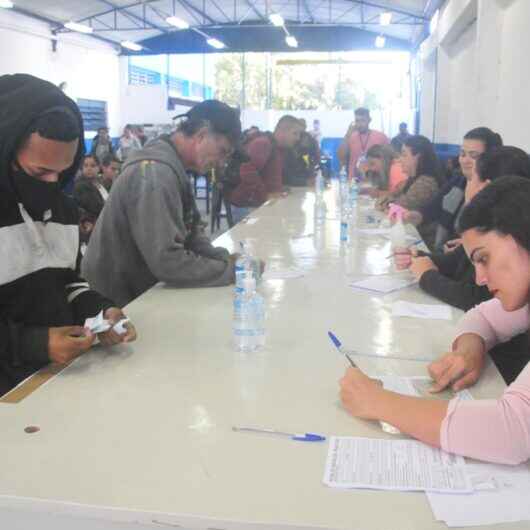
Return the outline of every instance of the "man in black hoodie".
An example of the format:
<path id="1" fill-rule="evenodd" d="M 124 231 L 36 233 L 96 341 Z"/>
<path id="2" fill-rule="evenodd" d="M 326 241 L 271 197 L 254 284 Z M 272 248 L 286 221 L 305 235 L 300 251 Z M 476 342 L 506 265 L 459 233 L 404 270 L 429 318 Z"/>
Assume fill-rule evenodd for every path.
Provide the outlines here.
<path id="1" fill-rule="evenodd" d="M 123 312 L 111 302 L 90 289 L 87 282 L 77 275 L 79 242 L 77 209 L 73 201 L 63 194 L 61 188 L 75 174 L 84 153 L 83 124 L 77 105 L 54 85 L 29 75 L 0 75 L 0 251 L 2 255 L 0 262 L 0 396 L 32 373 L 51 362 L 65 364 L 90 348 L 95 338 L 94 334 L 82 327 L 86 318 L 93 317 L 103 310 L 105 318 L 114 323 L 123 318 Z M 120 335 L 113 330 L 97 335 L 104 346 L 135 339 L 133 324 L 128 324 L 126 333 Z"/>

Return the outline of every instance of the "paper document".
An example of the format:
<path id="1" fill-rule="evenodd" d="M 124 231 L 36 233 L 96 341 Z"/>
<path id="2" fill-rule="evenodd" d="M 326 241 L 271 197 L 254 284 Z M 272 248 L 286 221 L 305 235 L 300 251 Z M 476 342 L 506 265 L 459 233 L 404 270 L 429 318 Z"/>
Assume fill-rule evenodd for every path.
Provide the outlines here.
<path id="1" fill-rule="evenodd" d="M 430 319 L 452 320 L 452 314 L 451 307 L 447 305 L 424 304 L 420 304 L 403 301 L 397 301 L 392 304 L 392 315 L 398 317 L 406 317 Z"/>
<path id="2" fill-rule="evenodd" d="M 407 376 L 385 375 L 376 375 L 372 377 L 380 379 L 385 389 L 398 393 L 411 396 L 435 399 L 445 399 L 449 400 L 455 397 L 465 400 L 472 400 L 473 398 L 468 389 L 464 389 L 456 393 L 450 388 L 434 394 L 428 391 L 433 384 L 433 380 L 427 376 Z"/>
<path id="3" fill-rule="evenodd" d="M 449 454 L 415 440 L 393 440 L 347 437 L 331 437 L 323 482 L 330 487 L 343 488 L 362 488 L 409 491 L 436 491 L 456 493 L 469 493 L 473 491 L 471 481 L 467 473 L 465 461 L 462 457 Z"/>
<path id="4" fill-rule="evenodd" d="M 516 466 L 508 466 L 471 461 L 466 461 L 466 468 L 475 491 L 472 495 L 454 495 L 430 492 L 427 495 L 436 520 L 443 521 L 450 527 L 458 527 L 499 524 L 510 522 L 530 521 L 530 472 L 527 464 Z"/>
<path id="5" fill-rule="evenodd" d="M 243 224 L 252 225 L 258 222 L 259 218 L 246 218 L 241 221 Z"/>
<path id="6" fill-rule="evenodd" d="M 472 400 L 473 398 L 470 392 L 466 389 L 456 392 L 449 388 L 437 393 L 432 394 L 429 390 L 433 384 L 433 380 L 427 376 L 414 376 L 404 377 L 392 375 L 377 375 L 372 377 L 379 379 L 382 382 L 384 389 L 405 395 L 433 399 L 440 399 L 449 400 L 457 397 L 464 400 Z M 384 432 L 391 434 L 401 434 L 401 431 L 392 425 L 382 421 L 379 421 Z"/>
<path id="7" fill-rule="evenodd" d="M 275 270 L 267 270 L 263 273 L 262 278 L 264 280 L 293 279 L 303 277 L 306 273 L 302 270 L 298 269 L 279 269 Z"/>
<path id="8" fill-rule="evenodd" d="M 417 283 L 417 279 L 410 277 L 405 278 L 396 276 L 376 275 L 363 280 L 352 282 L 349 286 L 359 289 L 371 291 L 383 294 L 387 294 L 413 285 Z"/>

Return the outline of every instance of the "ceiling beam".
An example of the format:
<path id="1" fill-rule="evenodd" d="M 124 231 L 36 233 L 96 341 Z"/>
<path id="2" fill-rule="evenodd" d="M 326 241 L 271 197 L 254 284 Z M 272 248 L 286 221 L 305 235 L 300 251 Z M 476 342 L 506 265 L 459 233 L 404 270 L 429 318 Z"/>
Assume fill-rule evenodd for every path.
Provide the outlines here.
<path id="1" fill-rule="evenodd" d="M 106 5 L 111 8 L 115 9 L 121 14 L 127 18 L 134 20 L 144 25 L 143 27 L 147 26 L 158 31 L 162 33 L 166 33 L 170 32 L 166 29 L 161 27 L 144 17 L 139 16 L 134 13 L 130 12 L 127 8 L 122 8 L 109 0 L 100 0 L 98 1 Z M 145 3 L 142 2 L 142 3 L 145 8 Z"/>
<path id="2" fill-rule="evenodd" d="M 178 0 L 181 5 L 185 6 L 212 24 L 218 24 L 218 22 L 208 15 L 203 11 L 195 6 L 188 0 Z"/>
<path id="3" fill-rule="evenodd" d="M 359 5 L 363 8 L 363 6 L 376 8 L 381 10 L 408 16 L 424 21 L 426 21 L 425 15 L 419 15 L 415 13 L 398 8 L 388 6 L 369 1 L 361 0 L 346 0 L 352 3 Z"/>
<path id="4" fill-rule="evenodd" d="M 250 0 L 245 0 L 245 2 L 250 9 L 262 20 L 265 21 L 267 21 L 266 17 L 256 8 L 255 3 Z"/>

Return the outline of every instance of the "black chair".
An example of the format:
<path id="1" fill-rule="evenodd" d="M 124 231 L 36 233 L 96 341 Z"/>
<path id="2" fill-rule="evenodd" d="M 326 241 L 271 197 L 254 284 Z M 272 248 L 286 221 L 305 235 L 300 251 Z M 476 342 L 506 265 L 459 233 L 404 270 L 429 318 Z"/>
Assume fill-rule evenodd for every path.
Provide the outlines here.
<path id="1" fill-rule="evenodd" d="M 211 188 L 212 192 L 211 224 L 211 230 L 212 234 L 216 230 L 220 229 L 221 218 L 225 217 L 229 228 L 234 226 L 230 203 L 226 199 L 223 192 L 223 184 L 214 181 Z M 225 210 L 224 214 L 222 213 L 223 205 Z"/>

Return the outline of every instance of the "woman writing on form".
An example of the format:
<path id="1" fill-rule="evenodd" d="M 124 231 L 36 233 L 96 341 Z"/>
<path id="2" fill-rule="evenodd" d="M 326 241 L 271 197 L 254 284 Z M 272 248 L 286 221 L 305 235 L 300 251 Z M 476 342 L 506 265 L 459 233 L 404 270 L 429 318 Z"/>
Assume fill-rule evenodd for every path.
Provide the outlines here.
<path id="1" fill-rule="evenodd" d="M 479 379 L 485 360 L 486 351 L 496 344 L 529 329 L 530 319 L 528 305 L 530 291 L 530 181 L 519 177 L 503 177 L 480 191 L 463 211 L 460 224 L 464 248 L 476 270 L 476 280 L 479 285 L 487 285 L 495 298 L 472 309 L 462 318 L 451 352 L 429 366 L 429 372 L 434 381 L 433 393 L 448 387 L 459 390 L 473 384 Z M 499 399 L 467 401 L 461 401 L 457 398 L 449 402 L 404 396 L 386 390 L 358 370 L 350 368 L 340 382 L 342 403 L 352 415 L 363 418 L 383 420 L 395 426 L 401 431 L 429 444 L 457 454 L 487 461 L 509 464 L 518 464 L 530 458 L 530 362 Z"/>

